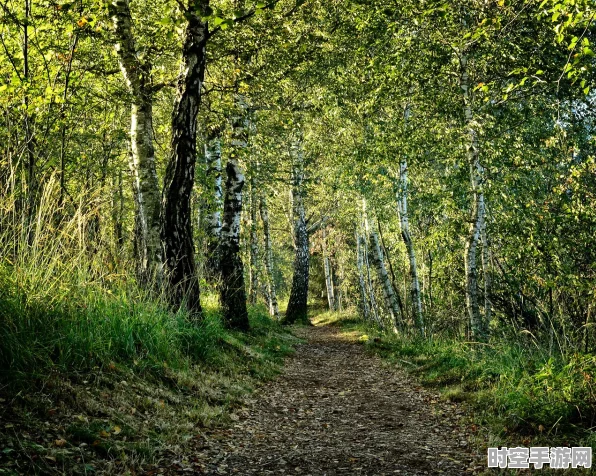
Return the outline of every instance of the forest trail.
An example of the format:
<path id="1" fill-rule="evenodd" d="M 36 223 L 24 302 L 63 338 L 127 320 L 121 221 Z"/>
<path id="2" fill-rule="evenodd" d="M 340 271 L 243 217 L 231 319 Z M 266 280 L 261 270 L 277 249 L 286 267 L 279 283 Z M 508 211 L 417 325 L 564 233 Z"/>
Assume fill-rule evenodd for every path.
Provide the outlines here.
<path id="1" fill-rule="evenodd" d="M 400 474 L 405 475 L 470 474 L 470 466 L 479 471 L 483 469 L 476 462 L 466 436 L 464 411 L 455 405 L 438 401 L 438 396 L 415 384 L 404 372 L 383 363 L 378 357 L 368 354 L 356 338 L 330 326 L 313 326 L 295 331 L 307 342 L 298 346 L 295 356 L 289 359 L 282 375 L 256 393 L 246 407 L 233 416 L 235 422 L 230 428 L 211 430 L 204 434 L 191 458 L 193 470 L 203 474 L 279 475 L 284 474 L 319 475 L 354 474 L 371 475 Z M 180 462 L 178 469 L 183 470 L 184 463 Z"/>

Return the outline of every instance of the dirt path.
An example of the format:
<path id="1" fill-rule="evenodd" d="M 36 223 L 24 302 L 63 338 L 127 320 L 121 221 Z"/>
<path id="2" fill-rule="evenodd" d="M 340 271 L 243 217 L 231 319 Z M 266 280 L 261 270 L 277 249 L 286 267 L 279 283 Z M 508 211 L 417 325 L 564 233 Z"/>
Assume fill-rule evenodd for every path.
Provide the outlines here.
<path id="1" fill-rule="evenodd" d="M 394 474 L 412 475 L 435 474 L 461 475 L 468 472 L 472 461 L 471 451 L 458 419 L 462 412 L 456 406 L 438 402 L 435 395 L 417 386 L 401 371 L 383 364 L 380 359 L 365 352 L 363 346 L 345 337 L 336 329 L 329 327 L 313 327 L 299 331 L 308 342 L 298 347 L 295 357 L 289 360 L 283 375 L 259 391 L 230 429 L 207 432 L 192 459 L 204 474 L 279 475 L 283 474 L 322 475 L 351 474 L 373 475 Z"/>

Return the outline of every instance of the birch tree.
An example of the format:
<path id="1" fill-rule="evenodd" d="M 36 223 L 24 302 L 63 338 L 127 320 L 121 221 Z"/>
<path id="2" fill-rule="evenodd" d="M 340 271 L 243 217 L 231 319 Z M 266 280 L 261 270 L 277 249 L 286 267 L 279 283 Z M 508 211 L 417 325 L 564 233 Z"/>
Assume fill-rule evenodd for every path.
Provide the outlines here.
<path id="1" fill-rule="evenodd" d="M 197 125 L 197 116 L 201 99 L 206 59 L 206 47 L 209 36 L 208 25 L 202 18 L 207 16 L 209 0 L 189 0 L 185 12 L 187 22 L 184 37 L 181 71 L 178 79 L 177 94 L 172 117 L 172 133 L 170 157 L 166 172 L 163 194 L 163 207 L 161 221 L 161 236 L 169 286 L 169 299 L 174 307 L 179 307 L 184 303 L 193 314 L 200 315 L 202 311 L 200 300 L 199 280 L 196 271 L 191 214 L 191 194 L 193 186 L 196 161 Z"/>
<path id="2" fill-rule="evenodd" d="M 395 332 L 401 327 L 401 322 L 402 318 L 398 299 L 390 279 L 385 263 L 384 258 L 375 224 L 372 219 L 367 216 L 366 211 L 366 205 L 364 201 L 363 202 L 365 229 L 368 235 L 369 241 L 369 247 L 372 263 L 376 271 L 383 293 L 385 299 L 385 303 L 390 314 L 392 324 Z"/>
<path id="3" fill-rule="evenodd" d="M 259 260 L 258 239 L 257 216 L 258 212 L 257 185 L 257 180 L 255 176 L 257 172 L 253 170 L 250 182 L 250 216 L 249 229 L 250 271 L 249 280 L 250 284 L 249 289 L 249 301 L 252 305 L 256 305 L 259 283 Z"/>
<path id="4" fill-rule="evenodd" d="M 131 98 L 130 129 L 130 157 L 129 164 L 133 180 L 133 193 L 135 201 L 135 221 L 134 244 L 136 258 L 137 276 L 141 282 L 147 284 L 155 281 L 161 281 L 163 269 L 163 257 L 160 236 L 160 216 L 161 210 L 160 191 L 156 169 L 153 130 L 153 100 L 154 88 L 151 77 L 151 65 L 141 61 L 135 44 L 129 0 L 114 0 L 111 5 L 111 10 L 116 41 L 115 48 L 118 54 L 120 68 L 125 79 Z"/>
<path id="5" fill-rule="evenodd" d="M 329 310 L 332 311 L 336 311 L 337 309 L 335 295 L 332 269 L 327 249 L 327 235 L 326 230 L 327 229 L 323 228 L 322 233 L 322 241 L 321 239 L 322 247 L 325 280 L 328 300 Z"/>
<path id="6" fill-rule="evenodd" d="M 271 237 L 269 213 L 267 206 L 267 201 L 265 196 L 261 195 L 259 203 L 259 210 L 263 226 L 264 244 L 265 251 L 264 255 L 267 285 L 267 291 L 269 314 L 279 321 L 279 308 L 273 271 L 273 249 Z"/>
<path id="7" fill-rule="evenodd" d="M 223 200 L 222 175 L 221 141 L 219 128 L 212 128 L 209 132 L 205 141 L 204 150 L 207 182 L 209 189 L 204 212 L 204 228 L 206 235 L 206 276 L 209 281 L 216 282 L 219 278 L 219 244 L 221 237 Z"/>
<path id="8" fill-rule="evenodd" d="M 295 139 L 291 147 L 292 159 L 292 187 L 291 192 L 294 241 L 294 259 L 292 283 L 290 296 L 285 318 L 286 322 L 291 323 L 307 320 L 307 309 L 309 278 L 310 255 L 309 244 L 309 235 L 307 227 L 304 201 L 305 197 L 305 161 L 303 147 L 301 139 Z"/>
<path id="9" fill-rule="evenodd" d="M 408 213 L 408 179 L 407 172 L 408 170 L 407 159 L 404 155 L 400 161 L 399 190 L 397 198 L 398 202 L 398 209 L 402 239 L 406 248 L 409 263 L 411 294 L 415 325 L 419 333 L 424 335 L 424 323 L 423 318 L 421 296 L 416 259 L 416 255 L 414 246 L 410 231 Z"/>
<path id="10" fill-rule="evenodd" d="M 484 338 L 484 326 L 479 304 L 478 289 L 477 250 L 481 232 L 484 226 L 485 214 L 485 201 L 483 189 L 484 185 L 484 169 L 480 161 L 477 123 L 474 118 L 472 94 L 468 69 L 468 57 L 464 51 L 460 56 L 460 86 L 463 96 L 463 111 L 467 137 L 466 156 L 470 173 L 470 181 L 472 196 L 469 225 L 465 248 L 466 297 L 466 301 L 472 335 L 478 339 Z"/>
<path id="11" fill-rule="evenodd" d="M 242 192 L 245 182 L 245 177 L 240 165 L 240 158 L 245 153 L 248 146 L 248 128 L 247 107 L 244 98 L 238 97 L 235 115 L 232 119 L 232 134 L 230 155 L 226 165 L 226 180 L 225 184 L 223 226 L 221 232 L 220 255 L 220 271 L 221 275 L 220 292 L 220 300 L 222 308 L 224 321 L 228 327 L 241 330 L 248 330 L 249 326 L 244 278 L 244 268 L 240 253 L 240 235 L 242 207 Z"/>

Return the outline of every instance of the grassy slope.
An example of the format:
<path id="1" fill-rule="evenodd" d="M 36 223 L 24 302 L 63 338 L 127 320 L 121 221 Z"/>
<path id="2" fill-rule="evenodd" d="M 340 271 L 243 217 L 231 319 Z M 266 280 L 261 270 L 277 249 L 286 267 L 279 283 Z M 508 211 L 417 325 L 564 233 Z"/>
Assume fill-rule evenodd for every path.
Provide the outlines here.
<path id="1" fill-rule="evenodd" d="M 198 325 L 191 323 L 182 315 L 173 315 L 155 302 L 114 296 L 47 304 L 28 301 L 4 288 L 0 296 L 2 315 L 0 325 L 0 474 L 83 474 L 98 473 L 117 474 L 175 459 L 201 435 L 202 428 L 229 422 L 241 408 L 242 402 L 260 381 L 273 377 L 297 340 L 267 316 L 265 309 L 258 307 L 250 309 L 252 332 L 246 335 L 224 330 L 214 304 L 206 303 L 205 320 Z M 85 302 L 84 306 L 72 307 L 67 302 Z"/>
<path id="2" fill-rule="evenodd" d="M 552 355 L 531 342 L 523 343 L 500 342 L 488 344 L 443 340 L 418 340 L 380 333 L 352 315 L 324 314 L 317 318 L 318 322 L 340 326 L 346 331 L 360 333 L 360 339 L 366 347 L 391 363 L 402 367 L 427 386 L 438 388 L 447 400 L 469 402 L 476 422 L 485 432 L 481 437 L 483 446 L 538 446 L 542 445 L 592 446 L 596 452 L 596 433 L 592 431 L 596 414 L 596 390 L 593 379 L 596 375 L 596 356 L 575 354 L 570 356 Z"/>

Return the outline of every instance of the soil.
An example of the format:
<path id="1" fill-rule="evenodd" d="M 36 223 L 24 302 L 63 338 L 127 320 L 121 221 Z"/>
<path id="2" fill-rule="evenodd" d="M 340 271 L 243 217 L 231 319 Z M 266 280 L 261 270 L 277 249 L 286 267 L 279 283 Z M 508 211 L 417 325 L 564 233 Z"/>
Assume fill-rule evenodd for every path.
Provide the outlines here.
<path id="1" fill-rule="evenodd" d="M 366 352 L 365 347 L 356 337 L 347 335 L 335 327 L 312 327 L 298 329 L 298 334 L 306 340 L 289 360 L 282 375 L 259 390 L 244 408 L 232 415 L 234 422 L 231 427 L 211 430 L 201 436 L 191 457 L 174 462 L 169 468 L 155 469 L 149 473 L 193 472 L 199 474 L 278 475 L 282 474 L 319 475 L 395 475 L 459 475 L 483 471 L 482 455 L 474 454 L 471 442 L 473 435 L 466 413 L 460 405 L 441 401 L 438 395 L 418 385 L 403 371 Z"/>

